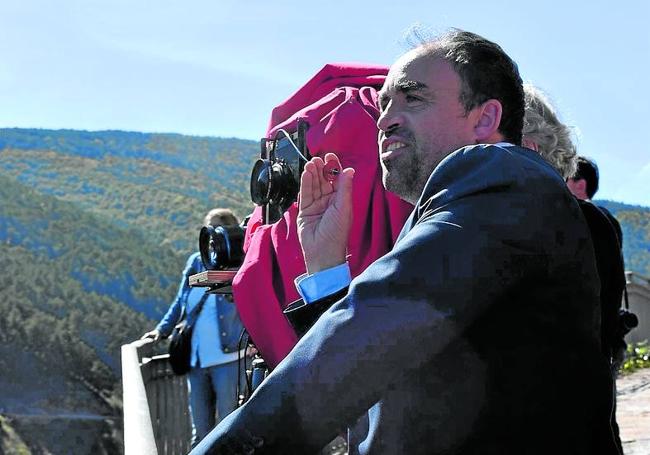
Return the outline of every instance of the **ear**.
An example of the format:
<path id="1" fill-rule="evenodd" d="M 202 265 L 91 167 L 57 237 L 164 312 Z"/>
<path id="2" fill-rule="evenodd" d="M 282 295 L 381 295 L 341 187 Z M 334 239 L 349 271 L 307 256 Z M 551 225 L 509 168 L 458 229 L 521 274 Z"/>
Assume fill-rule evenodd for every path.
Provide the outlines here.
<path id="1" fill-rule="evenodd" d="M 539 153 L 539 148 L 537 143 L 527 137 L 523 137 L 522 140 L 522 145 L 525 147 L 535 151 Z"/>
<path id="2" fill-rule="evenodd" d="M 587 184 L 585 179 L 579 179 L 569 178 L 566 183 L 569 189 L 573 195 L 580 199 L 588 199 L 586 188 Z"/>
<path id="3" fill-rule="evenodd" d="M 498 142 L 500 134 L 498 131 L 500 124 L 503 109 L 501 103 L 495 99 L 491 99 L 477 107 L 477 118 L 474 128 L 474 132 L 476 137 L 477 143 Z"/>
<path id="4" fill-rule="evenodd" d="M 587 183 L 585 179 L 580 179 L 578 180 L 574 180 L 576 187 L 581 194 L 584 194 L 585 199 L 586 198 L 587 192 Z"/>

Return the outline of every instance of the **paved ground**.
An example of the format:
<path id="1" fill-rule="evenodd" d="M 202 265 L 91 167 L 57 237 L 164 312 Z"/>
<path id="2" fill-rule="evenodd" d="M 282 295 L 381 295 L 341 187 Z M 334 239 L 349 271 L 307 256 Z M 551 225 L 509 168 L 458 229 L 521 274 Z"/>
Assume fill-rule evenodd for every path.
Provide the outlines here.
<path id="1" fill-rule="evenodd" d="M 617 401 L 617 416 L 625 455 L 650 455 L 650 369 L 644 369 L 625 376 L 620 376 L 617 381 L 618 394 Z"/>

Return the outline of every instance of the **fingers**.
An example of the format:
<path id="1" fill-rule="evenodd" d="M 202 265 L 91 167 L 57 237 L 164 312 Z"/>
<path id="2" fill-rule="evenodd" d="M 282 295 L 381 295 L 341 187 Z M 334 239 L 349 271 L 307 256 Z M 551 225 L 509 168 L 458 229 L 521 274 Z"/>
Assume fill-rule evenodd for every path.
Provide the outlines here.
<path id="1" fill-rule="evenodd" d="M 351 204 L 352 180 L 355 172 L 353 168 L 349 168 L 343 169 L 338 156 L 333 153 L 327 153 L 325 156 L 325 163 L 326 165 L 331 162 L 335 162 L 335 168 L 339 170 L 338 176 L 331 181 L 334 190 L 337 191 L 337 205 L 338 205 L 344 202 Z"/>
<path id="2" fill-rule="evenodd" d="M 329 195 L 334 191 L 330 180 L 326 174 L 325 176 L 324 169 L 327 162 L 319 157 L 316 157 L 311 160 L 314 165 L 314 178 L 312 181 L 312 186 L 314 194 L 314 199 Z M 328 161 L 336 160 L 338 164 L 338 159 L 335 154 L 329 153 L 326 157 L 330 156 Z"/>
<path id="3" fill-rule="evenodd" d="M 346 223 L 349 227 L 352 222 L 352 194 L 353 178 L 355 172 L 353 168 L 345 168 L 335 181 L 336 189 L 336 195 L 334 203 L 335 206 L 346 219 Z"/>
<path id="4" fill-rule="evenodd" d="M 323 169 L 326 163 L 319 157 L 315 157 L 306 163 L 301 178 L 299 207 L 302 209 L 310 206 L 314 201 L 318 200 L 325 195 L 332 193 L 333 189 L 331 184 L 323 174 Z M 334 156 L 334 154 L 327 154 Z"/>
<path id="5" fill-rule="evenodd" d="M 320 199 L 322 195 L 320 179 L 319 174 L 322 174 L 322 160 L 319 158 L 315 158 L 306 163 L 301 178 L 299 197 L 299 209 L 301 210 L 310 206 L 311 206 L 314 201 Z M 319 160 L 321 165 L 319 170 Z"/>
<path id="6" fill-rule="evenodd" d="M 312 171 L 313 178 L 312 179 L 312 193 L 314 200 L 318 199 L 322 196 L 323 192 L 322 183 L 322 174 L 323 162 L 321 158 L 316 157 L 311 160 L 313 166 Z"/>
<path id="7" fill-rule="evenodd" d="M 351 203 L 351 196 L 352 192 L 353 178 L 356 171 L 352 168 L 345 168 L 341 173 L 335 184 L 337 187 L 337 200 L 346 201 Z"/>
<path id="8" fill-rule="evenodd" d="M 299 210 L 303 210 L 305 207 L 309 207 L 313 202 L 313 194 L 312 183 L 314 178 L 313 163 L 310 161 L 305 164 L 305 166 L 301 178 L 299 194 Z"/>
<path id="9" fill-rule="evenodd" d="M 351 204 L 352 178 L 355 172 L 351 167 L 344 170 L 337 155 L 333 153 L 326 153 L 323 159 L 319 157 L 315 157 L 305 164 L 304 170 L 301 179 L 300 189 L 299 208 L 301 210 L 309 206 L 323 197 L 327 196 L 336 191 L 343 190 L 343 194 L 337 195 L 338 205 L 343 204 Z M 326 175 L 324 171 L 326 165 L 330 170 L 333 166 L 338 172 L 333 179 L 331 175 Z"/>

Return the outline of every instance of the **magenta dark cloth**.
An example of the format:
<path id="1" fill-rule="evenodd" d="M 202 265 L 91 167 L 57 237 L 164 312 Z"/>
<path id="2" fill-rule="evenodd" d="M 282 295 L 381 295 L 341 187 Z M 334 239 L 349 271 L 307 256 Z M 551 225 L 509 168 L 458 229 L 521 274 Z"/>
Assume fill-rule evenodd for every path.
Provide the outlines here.
<path id="1" fill-rule="evenodd" d="M 297 119 L 308 121 L 307 145 L 312 156 L 323 156 L 328 152 L 337 153 L 344 167 L 353 167 L 355 171 L 353 189 L 354 219 L 348 247 L 350 268 L 353 277 L 357 276 L 372 262 L 390 250 L 413 206 L 384 191 L 381 180 L 381 171 L 378 158 L 376 121 L 378 117 L 377 94 L 388 71 L 387 67 L 358 64 L 328 64 L 291 97 L 272 111 L 267 137 L 273 137 L 278 128 L 295 131 Z M 283 219 L 271 225 L 261 224 L 261 209 L 257 207 L 248 224 L 245 243 L 246 258 L 233 283 L 235 300 L 242 321 L 267 363 L 272 367 L 278 364 L 295 345 L 297 338 L 282 311 L 290 303 L 299 298 L 293 280 L 306 271 L 298 239 L 296 222 L 297 208 L 296 203 L 284 213 Z"/>

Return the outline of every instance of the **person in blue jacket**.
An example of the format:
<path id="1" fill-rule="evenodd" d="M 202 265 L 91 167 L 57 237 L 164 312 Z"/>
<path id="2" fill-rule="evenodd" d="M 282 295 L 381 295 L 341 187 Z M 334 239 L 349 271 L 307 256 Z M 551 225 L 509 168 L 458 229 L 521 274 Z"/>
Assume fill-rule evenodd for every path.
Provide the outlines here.
<path id="1" fill-rule="evenodd" d="M 350 282 L 346 260 L 348 236 L 352 220 L 352 168 L 342 169 L 335 154 L 312 158 L 305 166 L 300 185 L 298 232 L 308 274 L 296 283 L 307 305 L 331 305 L 243 406 L 228 416 L 193 450 L 191 454 L 313 454 L 347 427 L 353 427 L 349 439 L 349 454 L 532 455 L 618 454 L 608 420 L 612 411 L 611 376 L 600 350 L 599 281 L 588 229 L 579 207 L 559 173 L 535 151 L 521 147 L 524 110 L 523 85 L 516 65 L 498 45 L 473 33 L 455 29 L 406 53 L 392 66 L 379 96 L 379 155 L 384 186 L 415 206 L 392 250 Z M 333 177 L 325 171 L 333 166 L 340 170 Z"/>
<path id="2" fill-rule="evenodd" d="M 244 355 L 237 350 L 240 336 L 243 328 L 231 295 L 213 294 L 204 297 L 205 288 L 194 288 L 189 286 L 188 277 L 206 270 L 197 251 L 190 256 L 185 266 L 177 295 L 164 316 L 155 329 L 145 334 L 142 338 L 152 338 L 155 342 L 170 335 L 184 309 L 188 315 L 201 299 L 206 298 L 194 324 L 191 343 L 192 343 L 191 369 L 188 374 L 189 402 L 192 424 L 192 446 L 196 445 L 217 423 L 237 407 L 237 383 L 241 373 L 238 370 L 238 357 Z M 217 208 L 212 210 L 205 216 L 204 225 L 219 226 L 240 224 L 234 214 L 229 209 Z"/>

